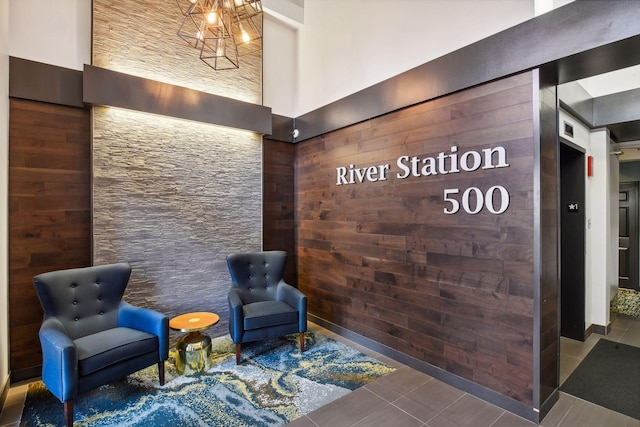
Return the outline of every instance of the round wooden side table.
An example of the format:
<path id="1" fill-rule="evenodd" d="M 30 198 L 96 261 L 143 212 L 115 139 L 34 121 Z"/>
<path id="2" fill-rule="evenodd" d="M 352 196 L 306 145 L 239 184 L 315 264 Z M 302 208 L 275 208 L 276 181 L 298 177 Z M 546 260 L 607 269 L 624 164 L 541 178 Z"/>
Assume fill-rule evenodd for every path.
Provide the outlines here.
<path id="1" fill-rule="evenodd" d="M 209 312 L 194 312 L 180 315 L 172 318 L 169 322 L 170 328 L 176 330 L 187 333 L 179 339 L 176 346 L 176 369 L 179 374 L 190 375 L 202 372 L 211 367 L 211 339 L 207 334 L 200 332 L 216 324 L 220 320 L 219 315 Z"/>

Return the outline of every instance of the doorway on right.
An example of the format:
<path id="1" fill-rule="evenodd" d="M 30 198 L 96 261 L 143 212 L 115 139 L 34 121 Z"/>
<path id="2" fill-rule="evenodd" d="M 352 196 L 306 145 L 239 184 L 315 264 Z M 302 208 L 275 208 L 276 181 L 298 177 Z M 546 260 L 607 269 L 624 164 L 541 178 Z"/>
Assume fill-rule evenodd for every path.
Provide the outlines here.
<path id="1" fill-rule="evenodd" d="M 620 288 L 625 288 L 640 291 L 638 272 L 639 272 L 638 241 L 638 182 L 621 182 L 619 186 L 619 273 L 618 284 Z"/>

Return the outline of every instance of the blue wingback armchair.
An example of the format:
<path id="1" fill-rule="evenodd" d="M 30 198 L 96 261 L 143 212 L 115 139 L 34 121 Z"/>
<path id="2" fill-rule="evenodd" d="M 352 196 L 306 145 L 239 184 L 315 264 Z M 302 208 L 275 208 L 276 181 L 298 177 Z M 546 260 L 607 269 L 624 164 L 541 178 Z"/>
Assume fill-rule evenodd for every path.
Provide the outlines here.
<path id="1" fill-rule="evenodd" d="M 56 271 L 38 275 L 33 279 L 39 299 L 44 310 L 44 317 L 39 334 L 43 354 L 42 379 L 47 388 L 64 404 L 64 413 L 67 426 L 73 426 L 73 402 L 78 395 L 157 363 L 160 384 L 164 384 L 164 362 L 168 357 L 169 333 L 167 317 L 153 310 L 135 307 L 122 300 L 123 295 L 131 274 L 131 266 L 126 263 L 114 264 Z"/>
<path id="2" fill-rule="evenodd" d="M 228 295 L 230 318 L 229 324 L 230 334 L 235 345 L 236 363 L 240 364 L 242 343 L 278 337 L 290 334 L 299 333 L 300 352 L 304 352 L 304 335 L 307 329 L 307 297 L 296 288 L 286 283 L 282 278 L 287 258 L 286 251 L 266 251 L 264 252 L 240 253 L 227 256 L 227 265 L 233 282 Z"/>

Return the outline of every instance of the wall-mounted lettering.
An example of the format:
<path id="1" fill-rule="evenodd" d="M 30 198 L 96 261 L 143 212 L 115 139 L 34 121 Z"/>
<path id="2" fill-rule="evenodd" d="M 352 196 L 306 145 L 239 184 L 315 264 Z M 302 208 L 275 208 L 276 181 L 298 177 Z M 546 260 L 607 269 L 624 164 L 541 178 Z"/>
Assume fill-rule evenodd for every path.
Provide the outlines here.
<path id="1" fill-rule="evenodd" d="M 421 158 L 417 156 L 400 156 L 396 161 L 397 171 L 395 175 L 396 179 L 405 179 L 411 177 L 424 177 L 482 170 L 488 170 L 508 167 L 506 149 L 501 146 L 483 149 L 479 151 L 471 150 L 458 154 L 458 146 L 452 146 L 448 152 L 440 152 L 435 156 Z M 461 207 L 464 212 L 474 215 L 486 208 L 491 214 L 503 214 L 507 209 L 510 202 L 510 195 L 506 188 L 500 184 L 491 187 L 485 192 L 476 187 L 467 188 L 461 194 L 461 200 L 456 196 L 461 193 L 459 188 L 444 189 L 443 200 L 451 205 L 444 208 L 444 213 L 449 215 L 458 213 Z M 336 185 L 346 185 L 367 182 L 385 181 L 391 168 L 391 164 L 359 167 L 351 164 L 347 167 L 336 167 Z M 500 201 L 494 203 L 494 198 Z"/>
<path id="2" fill-rule="evenodd" d="M 443 197 L 444 201 L 450 203 L 451 207 L 444 207 L 444 214 L 456 214 L 460 209 L 460 204 L 466 213 L 474 215 L 478 213 L 486 207 L 489 212 L 493 214 L 501 214 L 505 212 L 509 206 L 510 198 L 509 194 L 505 187 L 499 185 L 490 187 L 484 194 L 479 188 L 475 187 L 467 188 L 462 194 L 461 204 L 455 196 L 460 193 L 458 188 L 450 189 L 445 189 Z M 498 191 L 500 203 L 498 208 L 494 203 L 494 196 L 496 191 Z"/>
<path id="3" fill-rule="evenodd" d="M 371 181 L 369 182 L 383 181 L 387 179 L 386 174 L 390 167 L 390 165 L 369 166 L 370 167 L 357 168 L 352 164 L 350 164 L 348 169 L 345 167 L 337 167 L 337 181 L 336 185 L 349 184 L 354 184 L 358 182 Z"/>
<path id="4" fill-rule="evenodd" d="M 442 174 L 457 173 L 462 171 L 471 172 L 480 168 L 485 169 L 503 168 L 509 166 L 506 162 L 506 150 L 500 146 L 493 148 L 487 148 L 482 150 L 482 154 L 476 151 L 468 151 L 459 156 L 457 155 L 458 146 L 452 146 L 449 154 L 442 152 L 435 157 L 428 157 L 421 159 L 416 156 L 409 158 L 409 156 L 402 156 L 397 159 L 397 167 L 403 171 L 396 174 L 398 179 L 404 179 L 410 176 L 426 176 Z"/>

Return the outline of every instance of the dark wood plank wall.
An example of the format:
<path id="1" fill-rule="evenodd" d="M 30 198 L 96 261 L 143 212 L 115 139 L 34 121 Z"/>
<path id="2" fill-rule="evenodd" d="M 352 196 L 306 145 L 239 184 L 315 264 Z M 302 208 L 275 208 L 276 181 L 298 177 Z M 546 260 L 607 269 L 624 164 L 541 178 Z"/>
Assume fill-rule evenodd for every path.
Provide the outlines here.
<path id="1" fill-rule="evenodd" d="M 378 117 L 298 144 L 296 148 L 296 209 L 299 288 L 309 296 L 309 313 L 531 406 L 533 402 L 534 281 L 533 276 L 533 75 L 529 72 Z M 403 155 L 425 157 L 448 151 L 456 144 L 459 153 L 501 145 L 507 149 L 508 168 L 396 179 L 396 159 Z M 511 198 L 508 210 L 499 216 L 491 213 L 444 215 L 443 189 L 477 187 L 484 191 L 499 183 L 507 188 Z M 388 180 L 337 186 L 336 167 L 391 164 Z"/>
<path id="2" fill-rule="evenodd" d="M 555 84 L 542 85 L 540 89 L 540 158 L 541 202 L 540 235 L 541 240 L 540 293 L 540 401 L 541 406 L 556 391 L 559 385 L 559 301 L 558 226 L 558 179 L 558 170 L 559 166 L 557 137 L 558 133 L 557 125 L 558 103 Z"/>
<path id="3" fill-rule="evenodd" d="M 89 110 L 11 98 L 9 125 L 9 293 L 10 319 L 10 366 L 13 381 L 21 379 L 21 371 L 40 366 L 42 359 L 38 333 L 43 313 L 32 282 L 33 276 L 46 271 L 90 265 L 91 257 L 90 132 Z M 31 372 L 25 372 L 24 378 L 32 377 Z"/>
<path id="4" fill-rule="evenodd" d="M 263 250 L 283 250 L 289 253 L 284 278 L 291 285 L 297 285 L 297 280 L 295 235 L 294 200 L 294 177 L 295 145 L 291 143 L 271 140 L 264 138 L 263 143 Z"/>

